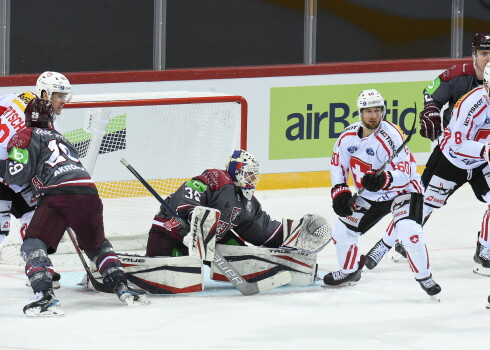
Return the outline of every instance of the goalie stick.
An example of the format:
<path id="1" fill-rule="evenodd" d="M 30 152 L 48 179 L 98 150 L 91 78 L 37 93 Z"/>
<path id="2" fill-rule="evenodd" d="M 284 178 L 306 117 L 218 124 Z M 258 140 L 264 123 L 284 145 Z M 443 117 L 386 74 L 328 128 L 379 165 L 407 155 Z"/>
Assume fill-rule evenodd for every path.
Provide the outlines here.
<path id="1" fill-rule="evenodd" d="M 244 277 L 240 275 L 237 271 L 223 256 L 219 251 L 215 250 L 214 254 L 213 263 L 243 295 L 251 295 L 255 294 L 284 285 L 290 282 L 292 278 L 290 273 L 287 271 L 283 271 L 275 275 L 256 282 L 247 282 Z M 190 229 L 189 224 L 185 222 L 151 186 L 123 157 L 120 162 L 127 167 L 130 172 L 134 175 L 174 218 L 186 229 Z"/>
<path id="2" fill-rule="evenodd" d="M 393 153 L 383 165 L 376 171 L 375 175 L 377 176 L 381 174 L 384 170 L 391 162 L 404 148 L 410 140 L 412 136 L 412 135 L 415 131 L 415 126 L 417 118 L 417 112 L 416 103 L 415 106 L 415 116 L 410 132 L 409 132 L 407 137 L 404 141 Z M 354 204 L 357 198 L 364 192 L 365 188 L 363 187 L 348 201 L 348 205 L 352 207 L 353 207 Z"/>
<path id="3" fill-rule="evenodd" d="M 113 289 L 109 286 L 96 280 L 86 262 L 82 252 L 76 240 L 76 237 L 74 232 L 71 228 L 67 228 L 67 231 L 70 238 L 81 261 L 87 275 L 87 277 L 91 282 L 95 290 L 101 292 L 109 293 L 113 294 L 114 293 Z"/>

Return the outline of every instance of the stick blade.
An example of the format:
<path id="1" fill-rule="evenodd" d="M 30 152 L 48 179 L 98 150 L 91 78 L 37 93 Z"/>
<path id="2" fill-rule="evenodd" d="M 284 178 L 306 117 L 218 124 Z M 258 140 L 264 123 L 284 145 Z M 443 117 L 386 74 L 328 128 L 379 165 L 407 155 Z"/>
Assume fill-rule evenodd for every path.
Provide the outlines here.
<path id="1" fill-rule="evenodd" d="M 257 282 L 254 285 L 255 288 L 251 288 L 243 290 L 242 293 L 244 295 L 251 295 L 260 293 L 269 290 L 274 289 L 287 284 L 292 281 L 292 274 L 288 271 L 282 271 L 272 276 Z"/>

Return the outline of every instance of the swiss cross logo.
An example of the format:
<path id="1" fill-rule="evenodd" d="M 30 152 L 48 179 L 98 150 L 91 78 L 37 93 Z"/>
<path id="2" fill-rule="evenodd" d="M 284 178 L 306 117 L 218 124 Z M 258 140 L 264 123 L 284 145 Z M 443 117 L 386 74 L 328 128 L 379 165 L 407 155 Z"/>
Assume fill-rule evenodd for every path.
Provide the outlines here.
<path id="1" fill-rule="evenodd" d="M 10 221 L 9 223 L 8 221 L 4 223 L 2 227 L 3 230 L 8 230 L 10 227 Z"/>
<path id="2" fill-rule="evenodd" d="M 410 241 L 415 244 L 416 243 L 419 241 L 419 236 L 417 235 L 412 236 L 410 237 Z"/>

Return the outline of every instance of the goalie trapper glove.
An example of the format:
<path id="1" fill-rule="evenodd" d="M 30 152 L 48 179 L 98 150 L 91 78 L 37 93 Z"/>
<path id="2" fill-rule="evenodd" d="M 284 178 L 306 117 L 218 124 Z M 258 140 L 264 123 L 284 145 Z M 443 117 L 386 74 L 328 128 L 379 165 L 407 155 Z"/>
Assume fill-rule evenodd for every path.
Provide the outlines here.
<path id="1" fill-rule="evenodd" d="M 393 180 L 391 173 L 388 171 L 383 171 L 377 176 L 375 170 L 368 170 L 361 180 L 362 185 L 365 189 L 372 192 L 376 192 L 380 190 L 386 190 L 391 184 Z"/>
<path id="2" fill-rule="evenodd" d="M 436 105 L 431 103 L 426 105 L 424 109 L 420 114 L 419 119 L 420 117 L 420 133 L 422 137 L 428 138 L 432 141 L 434 141 L 438 138 L 441 133 L 441 121 L 440 110 Z"/>
<path id="3" fill-rule="evenodd" d="M 348 204 L 352 197 L 352 194 L 348 186 L 344 183 L 337 185 L 333 187 L 331 191 L 331 195 L 333 203 L 333 209 L 336 214 L 341 217 L 352 215 L 353 211 L 351 206 Z"/>

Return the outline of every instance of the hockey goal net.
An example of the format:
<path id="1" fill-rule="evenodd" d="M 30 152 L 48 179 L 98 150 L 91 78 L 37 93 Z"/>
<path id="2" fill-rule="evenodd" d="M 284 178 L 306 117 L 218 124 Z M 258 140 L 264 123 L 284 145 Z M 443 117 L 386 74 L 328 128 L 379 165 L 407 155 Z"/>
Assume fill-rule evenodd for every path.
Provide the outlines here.
<path id="1" fill-rule="evenodd" d="M 222 168 L 234 149 L 246 147 L 247 123 L 247 103 L 243 97 L 220 94 L 187 92 L 168 92 L 164 93 L 147 93 L 84 95 L 75 96 L 56 120 L 56 127 L 79 151 L 80 159 L 96 183 L 104 206 L 104 223 L 106 235 L 117 251 L 145 251 L 147 237 L 154 215 L 158 212 L 160 204 L 120 161 L 124 157 L 154 188 L 164 198 L 175 191 L 183 182 L 209 168 Z M 0 248 L 0 263 L 23 264 L 19 254 L 21 241 L 17 220 L 13 217 L 11 232 Z M 74 253 L 73 248 L 68 238 L 63 238 L 57 253 Z"/>

